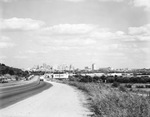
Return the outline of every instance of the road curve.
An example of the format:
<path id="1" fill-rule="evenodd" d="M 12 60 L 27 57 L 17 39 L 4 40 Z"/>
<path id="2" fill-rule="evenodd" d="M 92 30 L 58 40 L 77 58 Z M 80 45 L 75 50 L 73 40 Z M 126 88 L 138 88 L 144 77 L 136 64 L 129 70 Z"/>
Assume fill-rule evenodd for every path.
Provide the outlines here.
<path id="1" fill-rule="evenodd" d="M 24 81 L 24 84 L 19 85 L 18 83 L 18 85 L 10 86 L 5 86 L 0 88 L 0 99 L 8 97 L 17 93 L 23 92 L 27 90 L 29 90 L 40 85 L 40 81 L 38 76 L 36 76 L 32 79 L 35 79 L 27 83 Z"/>
<path id="2" fill-rule="evenodd" d="M 19 102 L 6 108 L 1 109 L 0 112 L 0 117 L 86 117 L 91 114 L 91 113 L 87 107 L 83 106 L 83 101 L 86 102 L 85 99 L 84 95 L 81 92 L 74 88 L 65 84 L 63 84 L 52 82 L 48 82 L 51 83 L 53 85 L 52 87 L 38 94 Z"/>
<path id="3" fill-rule="evenodd" d="M 27 84 L 26 83 L 23 85 L 11 86 L 10 88 L 9 86 L 7 87 L 0 88 L 0 109 L 4 108 L 10 105 L 22 100 L 34 95 L 39 93 L 46 89 L 50 88 L 52 85 L 48 83 L 44 82 L 40 82 L 38 76 L 36 76 L 34 80 L 31 82 Z"/>

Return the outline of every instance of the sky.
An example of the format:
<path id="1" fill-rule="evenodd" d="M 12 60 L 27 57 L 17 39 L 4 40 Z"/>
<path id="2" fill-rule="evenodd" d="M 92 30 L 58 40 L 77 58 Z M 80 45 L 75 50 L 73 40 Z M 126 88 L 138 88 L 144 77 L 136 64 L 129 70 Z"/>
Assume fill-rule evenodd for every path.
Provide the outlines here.
<path id="1" fill-rule="evenodd" d="M 91 67 L 92 62 L 96 64 L 97 68 L 109 67 L 118 68 L 150 68 L 150 0 L 0 0 L 0 62 L 10 66 L 21 68 L 27 68 L 44 63 L 54 66 L 62 64 L 72 65 L 78 68 L 83 68 L 87 66 Z"/>

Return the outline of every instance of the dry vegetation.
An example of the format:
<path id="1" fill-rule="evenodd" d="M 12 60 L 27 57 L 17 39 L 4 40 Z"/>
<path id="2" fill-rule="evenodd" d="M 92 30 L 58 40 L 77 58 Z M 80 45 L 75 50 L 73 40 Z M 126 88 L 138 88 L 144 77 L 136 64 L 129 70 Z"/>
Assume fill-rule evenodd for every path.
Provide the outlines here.
<path id="1" fill-rule="evenodd" d="M 88 93 L 90 97 L 91 101 L 90 106 L 91 104 L 91 108 L 95 113 L 95 117 L 150 117 L 150 102 L 149 97 L 143 97 L 129 92 L 122 87 L 117 88 L 113 88 L 110 86 L 106 85 L 102 83 L 89 83 L 73 82 L 69 82 L 69 84 L 75 86 L 84 91 Z"/>

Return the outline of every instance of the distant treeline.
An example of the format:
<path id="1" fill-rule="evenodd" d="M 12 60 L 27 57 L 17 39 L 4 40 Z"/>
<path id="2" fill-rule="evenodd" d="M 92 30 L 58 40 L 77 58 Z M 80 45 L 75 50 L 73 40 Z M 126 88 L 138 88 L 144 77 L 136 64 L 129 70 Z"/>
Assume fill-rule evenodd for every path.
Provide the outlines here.
<path id="1" fill-rule="evenodd" d="M 95 77 L 88 76 L 76 75 L 74 76 L 69 78 L 69 80 L 74 81 L 83 82 L 87 83 L 85 82 L 104 82 L 111 83 L 115 82 L 124 83 L 150 83 L 150 77 L 145 76 L 141 77 L 128 77 L 114 76 L 93 76 Z"/>
<path id="2" fill-rule="evenodd" d="M 93 73 L 133 73 L 135 75 L 139 75 L 137 74 L 144 75 L 150 75 L 150 69 L 139 69 L 124 71 L 110 70 L 106 70 L 101 69 L 101 70 L 87 71 L 83 70 L 77 71 L 73 71 L 77 74 L 86 73 L 84 74 Z M 69 71 L 68 70 L 68 72 L 69 72 Z"/>
<path id="3" fill-rule="evenodd" d="M 0 75 L 4 75 L 7 74 L 20 76 L 25 77 L 29 76 L 29 72 L 28 71 L 24 71 L 20 69 L 7 66 L 4 64 L 0 63 Z"/>

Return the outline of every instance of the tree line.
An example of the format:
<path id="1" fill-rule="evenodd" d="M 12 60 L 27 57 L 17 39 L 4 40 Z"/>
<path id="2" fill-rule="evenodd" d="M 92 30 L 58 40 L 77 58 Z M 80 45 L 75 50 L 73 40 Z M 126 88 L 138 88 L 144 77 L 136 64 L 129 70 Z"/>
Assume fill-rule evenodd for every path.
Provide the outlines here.
<path id="1" fill-rule="evenodd" d="M 10 74 L 11 75 L 15 75 L 23 77 L 25 77 L 29 75 L 29 72 L 28 71 L 24 71 L 20 69 L 7 66 L 4 64 L 0 63 L 0 75 Z"/>
<path id="2" fill-rule="evenodd" d="M 86 76 L 78 75 L 74 75 L 74 76 L 69 78 L 69 80 L 74 81 L 83 82 L 87 83 L 88 82 L 101 82 L 112 83 L 116 82 L 121 83 L 150 83 L 150 77 L 146 76 L 138 77 L 134 76 L 136 77 L 128 77 L 114 76 L 103 76 L 105 75 L 101 76 L 96 76 L 92 77 L 87 75 Z"/>

